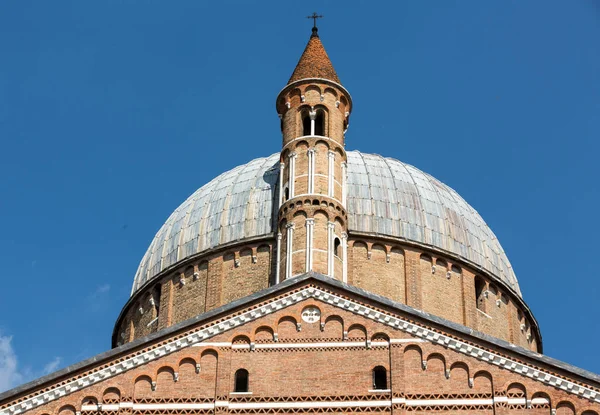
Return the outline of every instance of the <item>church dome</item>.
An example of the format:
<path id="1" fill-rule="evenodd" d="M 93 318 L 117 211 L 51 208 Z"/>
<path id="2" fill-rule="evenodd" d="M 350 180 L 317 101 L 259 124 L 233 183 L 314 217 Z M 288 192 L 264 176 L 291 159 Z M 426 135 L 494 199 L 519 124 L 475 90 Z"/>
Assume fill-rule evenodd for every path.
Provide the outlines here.
<path id="1" fill-rule="evenodd" d="M 517 281 L 508 259 L 494 234 L 481 217 L 456 191 L 429 175 L 410 165 L 395 159 L 353 151 L 347 151 L 347 209 L 349 234 L 357 233 L 398 238 L 417 245 L 430 248 L 460 260 L 477 269 L 483 270 L 521 296 Z M 259 158 L 222 174 L 196 191 L 174 211 L 157 233 L 142 260 L 135 276 L 132 295 L 148 281 L 163 271 L 184 260 L 205 251 L 242 241 L 274 236 L 276 231 L 279 165 L 280 153 L 264 158 Z"/>

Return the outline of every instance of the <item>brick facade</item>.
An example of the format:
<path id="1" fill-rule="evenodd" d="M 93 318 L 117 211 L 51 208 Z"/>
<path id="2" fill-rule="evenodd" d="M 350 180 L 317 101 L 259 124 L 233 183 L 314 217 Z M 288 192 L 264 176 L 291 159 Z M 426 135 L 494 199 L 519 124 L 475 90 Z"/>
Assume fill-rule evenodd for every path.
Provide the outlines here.
<path id="1" fill-rule="evenodd" d="M 534 351 L 539 351 L 536 324 L 523 302 L 491 277 L 475 270 L 452 258 L 408 245 L 404 242 L 390 243 L 390 239 L 355 237 L 350 234 L 348 245 L 348 283 L 368 291 L 463 325 Z M 115 328 L 115 343 L 122 344 L 175 324 L 273 285 L 275 274 L 275 239 L 267 239 L 198 257 L 175 270 L 164 273 L 135 294 L 124 309 Z M 329 219 L 324 214 L 330 209 L 312 205 L 301 210 L 316 218 L 315 222 L 325 224 Z M 305 273 L 305 251 L 296 247 L 294 255 L 294 275 Z M 322 253 L 314 255 L 314 270 L 322 273 L 326 272 L 327 256 Z M 305 215 L 295 215 L 297 238 L 305 240 Z M 479 308 L 475 290 L 475 277 L 485 281 L 485 295 L 481 299 Z M 337 265 L 334 276 L 338 280 L 342 280 L 341 259 L 335 256 Z M 315 238 L 326 238 L 326 227 L 315 227 Z M 155 306 L 151 306 L 150 299 L 160 285 L 161 297 L 154 299 Z M 286 256 L 285 245 L 282 244 L 281 256 Z M 156 322 L 148 326 L 156 317 L 156 307 L 159 311 Z M 181 275 L 186 283 L 181 284 Z"/>
<path id="2" fill-rule="evenodd" d="M 578 396 L 579 386 L 600 392 L 600 384 L 511 350 L 488 344 L 483 340 L 454 332 L 425 319 L 421 319 L 344 289 L 308 279 L 214 316 L 111 356 L 103 361 L 94 359 L 75 371 L 0 402 L 0 411 L 15 407 L 16 402 L 28 402 L 41 392 L 84 378 L 98 370 L 129 359 L 138 362 L 128 370 L 102 381 L 99 375 L 95 383 L 47 402 L 41 397 L 34 410 L 22 411 L 17 414 L 69 415 L 98 413 L 141 414 L 233 413 L 237 414 L 321 412 L 349 413 L 368 412 L 402 414 L 410 412 L 433 413 L 526 414 L 598 414 L 600 403 Z M 466 341 L 472 347 L 495 352 L 494 364 L 463 348 L 452 348 L 385 323 L 386 315 L 399 317 L 428 331 Z M 273 301 L 314 289 L 322 291 L 325 299 L 334 296 L 366 308 L 343 307 L 339 301 L 328 303 L 309 296 L 273 312 L 257 313 L 245 323 L 229 330 L 223 322 L 236 315 L 253 315 L 251 310 L 273 310 Z M 206 340 L 174 351 L 158 358 L 152 357 L 154 348 L 187 338 L 190 333 L 216 326 L 215 334 Z M 248 392 L 235 392 L 236 373 L 241 368 L 249 373 Z M 373 370 L 377 367 L 385 368 L 385 388 L 374 388 Z M 549 376 L 557 376 L 577 386 L 558 387 L 543 382 Z M 530 373 L 541 373 L 536 380 L 510 368 L 522 365 L 531 368 Z M 503 359 L 516 362 L 499 367 Z M 312 319 L 303 318 L 309 309 Z"/>

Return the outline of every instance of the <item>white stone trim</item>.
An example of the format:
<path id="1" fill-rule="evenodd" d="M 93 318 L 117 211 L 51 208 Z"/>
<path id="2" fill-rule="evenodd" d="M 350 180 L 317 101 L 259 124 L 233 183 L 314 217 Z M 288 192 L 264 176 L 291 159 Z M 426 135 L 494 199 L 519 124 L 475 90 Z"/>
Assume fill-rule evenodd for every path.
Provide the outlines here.
<path id="1" fill-rule="evenodd" d="M 44 392 L 1 410 L 0 415 L 17 415 L 72 393 L 83 389 L 170 354 L 202 342 L 217 335 L 311 298 L 315 299 L 407 333 L 423 341 L 437 344 L 461 354 L 477 359 L 540 382 L 593 402 L 600 403 L 600 393 L 590 388 L 576 384 L 566 379 L 478 347 L 453 337 L 433 331 L 428 328 L 408 321 L 389 313 L 385 313 L 351 300 L 315 287 L 307 287 L 297 292 L 288 294 L 258 308 L 252 309 L 210 326 L 195 330 L 184 337 L 166 343 L 108 366 Z M 214 404 L 219 405 L 221 400 Z"/>
<path id="2" fill-rule="evenodd" d="M 428 406 L 478 405 L 492 406 L 495 402 L 499 402 L 498 398 L 450 399 L 417 399 L 394 398 L 390 399 L 372 400 L 363 401 L 359 400 L 351 401 L 319 401 L 297 402 L 270 402 L 266 401 L 258 402 L 243 402 L 217 401 L 202 403 L 126 403 L 106 405 L 102 405 L 102 411 L 117 411 L 122 408 L 129 408 L 140 411 L 147 410 L 178 410 L 211 409 L 218 407 L 223 407 L 233 409 L 281 409 L 340 408 L 365 407 L 388 407 L 394 404 L 404 404 L 411 407 Z M 84 405 L 81 410 L 88 411 L 98 411 L 98 405 Z M 230 392 L 229 396 L 245 396 L 252 395 L 252 392 Z M 368 393 L 391 393 L 390 389 L 384 390 L 369 390 Z"/>
<path id="3" fill-rule="evenodd" d="M 288 179 L 289 199 L 293 199 L 295 192 L 295 168 L 297 153 L 293 152 L 291 152 L 288 157 L 289 157 L 289 171 L 288 175 L 289 175 Z"/>
<path id="4" fill-rule="evenodd" d="M 308 160 L 308 194 L 313 194 L 314 192 L 315 167 L 315 152 L 314 148 L 309 148 L 307 152 Z"/>
<path id="5" fill-rule="evenodd" d="M 327 227 L 328 247 L 327 250 L 328 256 L 327 265 L 328 269 L 326 274 L 334 279 L 334 240 L 335 236 L 334 234 L 335 222 L 327 222 Z"/>
<path id="6" fill-rule="evenodd" d="M 333 198 L 334 196 L 334 181 L 335 171 L 334 166 L 335 156 L 335 152 L 329 149 L 328 154 L 328 196 Z"/>
<path id="7" fill-rule="evenodd" d="M 306 265 L 305 269 L 307 273 L 312 270 L 313 262 L 313 254 L 314 232 L 314 218 L 307 218 L 306 221 L 306 261 L 305 259 Z"/>
<path id="8" fill-rule="evenodd" d="M 277 248 L 276 267 L 275 280 L 275 284 L 278 284 L 280 281 L 280 277 L 281 257 L 281 244 L 282 236 L 281 232 L 277 232 Z"/>
<path id="9" fill-rule="evenodd" d="M 284 175 L 285 163 L 281 162 L 280 162 L 279 183 L 279 207 L 281 207 L 283 203 L 284 191 L 284 185 L 283 183 L 284 179 Z"/>
<path id="10" fill-rule="evenodd" d="M 288 223 L 286 226 L 287 230 L 286 241 L 286 280 L 292 276 L 292 268 L 293 246 L 293 239 L 294 223 Z"/>
<path id="11" fill-rule="evenodd" d="M 346 208 L 347 198 L 346 192 L 347 182 L 347 164 L 346 162 L 342 162 L 341 164 L 342 178 L 341 186 L 342 190 L 342 195 L 341 202 L 343 207 Z"/>
<path id="12" fill-rule="evenodd" d="M 342 278 L 342 282 L 347 283 L 348 268 L 347 259 L 347 248 L 348 236 L 346 232 L 342 232 L 342 236 L 341 240 L 342 244 L 342 274 L 343 272 Z"/>

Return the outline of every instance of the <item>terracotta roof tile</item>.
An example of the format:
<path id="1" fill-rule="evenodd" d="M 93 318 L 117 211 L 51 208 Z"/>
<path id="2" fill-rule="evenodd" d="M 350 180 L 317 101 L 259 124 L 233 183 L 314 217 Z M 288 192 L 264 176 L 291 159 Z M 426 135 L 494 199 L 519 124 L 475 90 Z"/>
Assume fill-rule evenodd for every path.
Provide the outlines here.
<path id="1" fill-rule="evenodd" d="M 330 60 L 316 31 L 313 28 L 313 33 L 288 83 L 288 84 L 301 79 L 310 78 L 321 78 L 330 80 L 340 84 L 340 81 Z"/>

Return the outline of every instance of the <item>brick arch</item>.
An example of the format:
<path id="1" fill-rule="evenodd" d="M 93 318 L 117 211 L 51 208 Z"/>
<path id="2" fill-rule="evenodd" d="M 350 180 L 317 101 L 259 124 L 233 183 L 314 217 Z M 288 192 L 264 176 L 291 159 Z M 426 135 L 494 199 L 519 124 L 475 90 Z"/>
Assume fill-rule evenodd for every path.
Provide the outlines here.
<path id="1" fill-rule="evenodd" d="M 301 137 L 305 136 L 304 131 L 304 127 L 303 120 L 308 116 L 310 109 L 311 111 L 311 106 L 307 104 L 303 104 L 297 108 L 295 117 L 296 127 L 296 132 L 295 137 Z M 308 148 L 308 142 L 307 145 Z"/>
<path id="2" fill-rule="evenodd" d="M 338 94 L 336 90 L 330 87 L 326 87 L 324 90 L 323 95 L 326 95 L 328 93 L 332 94 L 336 99 L 338 98 Z"/>
<path id="3" fill-rule="evenodd" d="M 322 94 L 322 90 L 320 86 L 316 84 L 311 84 L 313 83 L 306 85 L 303 89 L 303 94 L 306 95 L 307 95 L 308 92 L 314 91 L 318 93 L 318 95 L 321 95 Z"/>
<path id="4" fill-rule="evenodd" d="M 329 142 L 321 139 L 315 142 L 315 147 L 316 149 L 319 145 L 323 145 L 328 149 L 326 150 L 331 150 L 331 147 Z"/>
<path id="5" fill-rule="evenodd" d="M 598 415 L 598 414 L 595 410 L 589 409 L 585 409 L 587 410 L 582 411 L 581 415 Z"/>
<path id="6" fill-rule="evenodd" d="M 264 325 L 257 328 L 254 333 L 254 340 L 257 342 L 269 342 L 274 340 L 274 330 L 269 326 Z"/>
<path id="7" fill-rule="evenodd" d="M 60 415 L 75 415 L 77 411 L 76 410 L 74 406 L 70 405 L 64 405 L 58 410 L 57 414 Z"/>
<path id="8" fill-rule="evenodd" d="M 417 379 L 423 375 L 423 353 L 421 348 L 415 344 L 409 344 L 404 349 L 403 358 L 404 356 L 404 368 L 405 378 L 410 379 L 412 378 Z M 417 382 L 410 382 L 406 384 L 406 393 L 422 393 Z"/>
<path id="9" fill-rule="evenodd" d="M 470 388 L 469 384 L 470 372 L 470 368 L 466 363 L 462 362 L 455 362 L 450 365 L 450 379 L 453 389 L 461 393 L 468 393 Z"/>
<path id="10" fill-rule="evenodd" d="M 109 387 L 103 392 L 102 403 L 107 404 L 119 403 L 121 398 L 121 392 L 118 388 L 114 387 Z"/>
<path id="11" fill-rule="evenodd" d="M 435 263 L 437 267 L 439 267 L 443 268 L 444 271 L 447 270 L 448 266 L 448 262 L 445 260 L 441 258 L 436 258 L 436 259 Z"/>
<path id="12" fill-rule="evenodd" d="M 186 357 L 181 359 L 178 365 L 178 373 L 181 378 L 185 379 L 189 376 L 193 376 L 196 372 L 197 362 L 194 358 L 190 357 Z"/>
<path id="13" fill-rule="evenodd" d="M 304 140 L 299 140 L 296 144 L 295 142 L 294 149 L 295 151 L 299 149 L 303 150 L 304 151 L 309 150 L 307 149 L 311 146 L 310 145 L 307 140 L 302 139 Z"/>
<path id="14" fill-rule="evenodd" d="M 305 211 L 299 210 L 301 211 L 298 211 L 293 214 L 293 218 L 307 218 L 307 213 Z"/>
<path id="15" fill-rule="evenodd" d="M 575 415 L 575 407 L 572 402 L 566 401 L 562 401 L 557 404 L 556 409 L 556 415 Z"/>
<path id="16" fill-rule="evenodd" d="M 361 252 L 361 254 L 364 249 L 364 258 L 367 258 L 368 246 L 367 242 L 360 240 L 356 240 L 352 242 L 352 249 L 355 250 L 360 249 Z"/>
<path id="17" fill-rule="evenodd" d="M 543 392 L 536 392 L 532 395 L 531 399 L 531 403 L 533 408 L 551 408 L 551 398 L 547 393 Z"/>
<path id="18" fill-rule="evenodd" d="M 431 369 L 430 368 L 430 361 L 433 362 L 438 361 L 441 365 L 442 369 L 444 373 L 447 368 L 446 359 L 441 353 L 435 352 L 430 354 L 429 354 L 425 360 L 427 361 L 427 370 Z"/>
<path id="19" fill-rule="evenodd" d="M 138 401 L 138 400 L 151 397 L 153 393 L 152 389 L 152 385 L 153 381 L 149 375 L 144 374 L 137 377 L 134 381 L 134 385 L 133 398 L 134 402 Z"/>
<path id="20" fill-rule="evenodd" d="M 81 406 L 88 405 L 97 405 L 99 401 L 95 396 L 85 396 L 81 401 Z"/>
<path id="21" fill-rule="evenodd" d="M 246 345 L 250 346 L 251 341 L 249 337 L 246 335 L 236 335 L 236 336 L 232 338 L 231 342 L 233 343 L 231 344 L 242 345 Z"/>
<path id="22" fill-rule="evenodd" d="M 390 342 L 390 338 L 388 334 L 383 332 L 377 332 L 371 336 L 371 341 L 375 342 L 376 341 L 385 341 L 389 343 Z"/>
<path id="23" fill-rule="evenodd" d="M 300 104 L 301 100 L 302 91 L 298 88 L 293 88 L 287 95 L 287 100 L 290 102 L 291 106 L 295 106 L 299 104 Z"/>
<path id="24" fill-rule="evenodd" d="M 481 393 L 493 393 L 493 378 L 491 374 L 487 371 L 482 370 L 475 373 L 473 377 L 473 388 L 476 392 Z"/>
<path id="25" fill-rule="evenodd" d="M 199 373 L 196 377 L 195 384 L 197 393 L 204 397 L 214 398 L 215 394 L 215 386 L 216 388 L 215 380 L 219 363 L 219 356 L 218 351 L 212 348 L 207 349 L 202 351 L 200 359 L 200 369 Z"/>
<path id="26" fill-rule="evenodd" d="M 361 324 L 352 324 L 348 329 L 348 339 L 350 340 L 361 341 L 366 341 L 368 335 L 367 333 L 367 329 Z"/>
<path id="27" fill-rule="evenodd" d="M 374 243 L 371 247 L 371 251 L 373 254 L 373 259 L 378 258 L 376 259 L 381 259 L 384 261 L 387 254 L 387 249 L 385 245 L 378 243 Z M 376 251 L 382 253 L 383 255 L 382 257 L 376 256 L 374 255 Z"/>
<path id="28" fill-rule="evenodd" d="M 175 371 L 172 367 L 168 366 L 162 366 L 157 370 L 156 375 L 156 380 L 155 397 L 160 398 L 166 398 L 170 397 L 171 392 L 173 389 L 173 385 L 175 381 Z"/>
<path id="29" fill-rule="evenodd" d="M 277 333 L 279 339 L 288 339 L 296 337 L 297 333 L 297 320 L 292 316 L 285 316 L 280 318 L 277 325 Z"/>
<path id="30" fill-rule="evenodd" d="M 320 104 L 318 104 L 313 107 L 315 111 L 319 112 L 320 110 L 323 114 L 323 132 L 322 136 L 330 136 L 330 132 L 331 128 L 330 123 L 330 117 L 329 110 L 326 105 Z"/>
<path id="31" fill-rule="evenodd" d="M 323 336 L 326 338 L 334 339 L 338 340 L 343 339 L 344 327 L 344 322 L 342 317 L 338 315 L 330 315 L 325 318 L 323 332 Z"/>
<path id="32" fill-rule="evenodd" d="M 506 389 L 507 397 L 527 397 L 527 393 L 526 388 L 523 384 L 516 382 L 512 382 L 514 383 L 509 384 L 507 388 Z"/>

